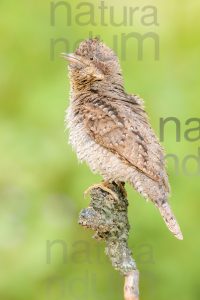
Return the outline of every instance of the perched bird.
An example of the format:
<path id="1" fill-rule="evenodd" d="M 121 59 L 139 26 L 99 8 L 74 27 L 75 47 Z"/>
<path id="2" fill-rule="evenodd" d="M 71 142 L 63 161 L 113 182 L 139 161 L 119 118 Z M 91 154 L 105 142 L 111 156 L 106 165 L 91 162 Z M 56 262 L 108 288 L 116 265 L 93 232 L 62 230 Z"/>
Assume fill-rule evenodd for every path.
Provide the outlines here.
<path id="1" fill-rule="evenodd" d="M 101 174 L 105 182 L 111 182 L 122 183 L 127 182 L 133 186 L 143 197 L 152 201 L 159 210 L 169 230 L 179 239 L 183 238 L 181 231 L 168 202 L 169 190 L 169 184 L 165 166 L 163 150 L 154 132 L 151 127 L 146 113 L 144 109 L 143 101 L 139 96 L 127 94 L 125 90 L 120 65 L 117 57 L 114 52 L 99 40 L 97 38 L 84 40 L 73 54 L 62 54 L 69 62 L 69 75 L 71 88 L 70 97 L 70 103 L 67 113 L 66 119 L 70 134 L 69 140 L 77 154 L 79 160 L 84 161 L 89 165 L 92 171 Z"/>

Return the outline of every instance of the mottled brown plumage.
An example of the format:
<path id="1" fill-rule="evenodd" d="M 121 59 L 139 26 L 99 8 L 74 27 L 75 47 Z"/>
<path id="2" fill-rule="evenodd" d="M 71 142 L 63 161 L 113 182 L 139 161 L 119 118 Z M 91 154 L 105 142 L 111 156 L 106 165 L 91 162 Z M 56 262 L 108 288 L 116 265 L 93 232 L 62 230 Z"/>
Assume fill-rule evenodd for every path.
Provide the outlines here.
<path id="1" fill-rule="evenodd" d="M 66 57 L 69 61 L 69 72 L 71 87 L 70 104 L 67 116 L 67 122 L 70 132 L 70 142 L 77 153 L 78 158 L 82 161 L 86 161 L 92 170 L 101 174 L 105 180 L 109 181 L 124 182 L 128 182 L 140 193 L 147 199 L 151 199 L 153 203 L 157 206 L 168 227 L 178 239 L 182 239 L 182 235 L 179 227 L 167 201 L 169 193 L 169 186 L 168 177 L 165 168 L 163 150 L 149 123 L 146 113 L 144 109 L 143 102 L 138 96 L 127 94 L 124 89 L 123 80 L 119 63 L 117 57 L 111 49 L 97 39 L 92 39 L 82 42 L 74 54 L 66 55 Z"/>

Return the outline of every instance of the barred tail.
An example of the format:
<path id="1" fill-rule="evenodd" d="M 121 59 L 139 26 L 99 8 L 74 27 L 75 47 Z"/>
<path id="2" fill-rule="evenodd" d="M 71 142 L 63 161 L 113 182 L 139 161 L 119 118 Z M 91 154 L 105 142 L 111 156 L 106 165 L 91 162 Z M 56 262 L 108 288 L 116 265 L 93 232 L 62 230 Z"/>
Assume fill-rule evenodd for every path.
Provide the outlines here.
<path id="1" fill-rule="evenodd" d="M 178 223 L 170 207 L 169 203 L 165 201 L 164 203 L 163 201 L 159 203 L 158 202 L 156 203 L 155 204 L 159 210 L 168 228 L 174 235 L 177 239 L 182 240 L 183 240 L 183 236 Z"/>

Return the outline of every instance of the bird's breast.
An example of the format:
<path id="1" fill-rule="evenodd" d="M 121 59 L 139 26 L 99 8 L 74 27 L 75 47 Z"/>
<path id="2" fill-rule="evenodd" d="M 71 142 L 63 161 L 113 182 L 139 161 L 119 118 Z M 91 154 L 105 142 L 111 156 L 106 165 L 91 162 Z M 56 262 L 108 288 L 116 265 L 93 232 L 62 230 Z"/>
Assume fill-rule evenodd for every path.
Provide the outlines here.
<path id="1" fill-rule="evenodd" d="M 119 180 L 124 181 L 127 170 L 127 166 L 115 155 L 111 152 L 94 141 L 87 133 L 82 120 L 75 112 L 74 107 L 70 106 L 67 111 L 66 117 L 67 125 L 69 132 L 69 142 L 72 146 L 76 153 L 78 158 L 81 162 L 84 161 L 86 162 L 94 173 L 98 173 L 103 176 L 104 180 Z"/>
<path id="2" fill-rule="evenodd" d="M 82 118 L 76 113 L 75 109 L 71 106 L 70 106 L 67 111 L 66 120 L 67 126 L 69 129 L 69 143 L 70 143 L 77 154 L 78 159 L 81 161 L 85 161 L 89 163 L 92 163 L 93 156 L 95 156 L 92 154 L 98 151 L 98 145 L 91 138 L 87 133 L 84 126 Z"/>

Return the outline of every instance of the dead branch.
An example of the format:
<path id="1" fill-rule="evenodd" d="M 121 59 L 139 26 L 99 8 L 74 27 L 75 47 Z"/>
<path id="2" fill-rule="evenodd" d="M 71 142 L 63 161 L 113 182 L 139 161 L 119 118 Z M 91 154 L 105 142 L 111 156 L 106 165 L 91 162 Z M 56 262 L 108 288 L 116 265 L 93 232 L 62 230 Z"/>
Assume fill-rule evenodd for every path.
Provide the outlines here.
<path id="1" fill-rule="evenodd" d="M 124 187 L 115 183 L 108 183 L 105 189 L 105 184 L 94 186 L 89 189 L 91 198 L 90 204 L 88 208 L 82 210 L 79 217 L 79 224 L 95 231 L 94 238 L 98 240 L 104 240 L 106 243 L 105 251 L 110 259 L 112 264 L 115 269 L 120 271 L 125 276 L 124 293 L 124 300 L 139 300 L 139 273 L 136 267 L 136 264 L 131 255 L 132 254 L 128 247 L 128 238 L 130 226 L 128 220 L 128 211 L 127 213 L 128 203 Z"/>

